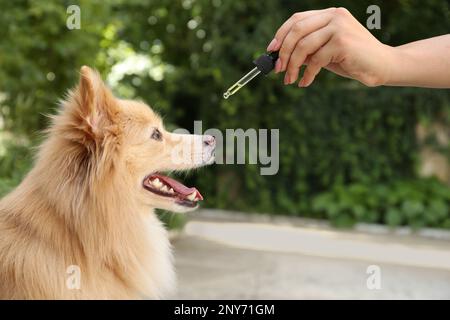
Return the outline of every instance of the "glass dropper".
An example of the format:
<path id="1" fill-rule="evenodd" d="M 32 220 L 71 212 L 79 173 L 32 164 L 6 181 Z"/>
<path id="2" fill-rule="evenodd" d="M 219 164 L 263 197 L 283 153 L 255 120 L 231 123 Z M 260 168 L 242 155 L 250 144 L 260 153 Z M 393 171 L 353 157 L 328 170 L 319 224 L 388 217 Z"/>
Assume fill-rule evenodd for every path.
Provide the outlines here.
<path id="1" fill-rule="evenodd" d="M 228 99 L 232 95 L 234 94 L 254 78 L 261 73 L 265 75 L 269 73 L 270 71 L 274 69 L 276 60 L 278 59 L 278 51 L 272 52 L 268 54 L 264 54 L 259 57 L 253 62 L 256 67 L 254 68 L 230 87 L 228 89 L 223 95 L 224 99 Z"/>
<path id="2" fill-rule="evenodd" d="M 249 72 L 234 84 L 223 94 L 224 99 L 228 99 L 228 97 L 234 94 L 245 85 L 254 78 L 262 72 L 256 67 Z"/>

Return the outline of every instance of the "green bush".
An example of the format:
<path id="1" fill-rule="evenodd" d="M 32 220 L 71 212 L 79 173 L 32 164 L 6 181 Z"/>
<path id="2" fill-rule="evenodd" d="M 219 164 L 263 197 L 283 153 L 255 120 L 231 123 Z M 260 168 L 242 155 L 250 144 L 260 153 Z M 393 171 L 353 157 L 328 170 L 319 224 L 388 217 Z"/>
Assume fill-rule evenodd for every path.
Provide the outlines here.
<path id="1" fill-rule="evenodd" d="M 19 183 L 28 171 L 31 166 L 32 160 L 31 150 L 29 145 L 24 145 L 8 142 L 3 145 L 2 155 L 1 153 L 0 157 L 0 197 L 3 196 Z"/>
<path id="2" fill-rule="evenodd" d="M 330 220 L 337 226 L 344 227 L 352 226 L 355 222 L 382 223 L 394 227 L 404 225 L 408 225 L 416 229 L 423 227 L 439 227 L 450 228 L 450 188 L 434 179 L 423 179 L 419 180 L 401 180 L 386 184 L 374 184 L 369 185 L 356 183 L 346 186 L 336 186 L 331 190 L 314 197 L 312 201 L 313 214 L 321 215 Z"/>
<path id="3" fill-rule="evenodd" d="M 2 126 L 3 130 L 12 130 L 16 134 L 32 135 L 47 125 L 45 114 L 54 112 L 58 102 L 68 88 L 72 87 L 78 78 L 78 72 L 81 65 L 86 64 L 91 65 L 96 64 L 96 56 L 99 49 L 99 44 L 103 37 L 103 31 L 109 19 L 109 6 L 103 5 L 99 2 L 86 0 L 76 1 L 29 1 L 20 0 L 16 1 L 1 1 L 0 8 L 0 60 L 1 64 L 0 73 L 0 115 L 3 120 Z M 66 8 L 72 4 L 78 4 L 82 7 L 81 22 L 82 30 L 68 30 L 66 26 L 67 13 Z"/>

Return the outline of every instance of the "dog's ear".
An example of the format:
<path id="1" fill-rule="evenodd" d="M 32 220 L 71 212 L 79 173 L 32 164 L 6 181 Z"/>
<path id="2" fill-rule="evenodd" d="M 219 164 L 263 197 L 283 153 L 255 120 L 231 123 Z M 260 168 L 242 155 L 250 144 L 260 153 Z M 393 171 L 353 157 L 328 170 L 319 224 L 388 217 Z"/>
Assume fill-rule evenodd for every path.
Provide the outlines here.
<path id="1" fill-rule="evenodd" d="M 116 100 L 111 92 L 103 82 L 98 72 L 86 66 L 82 66 L 80 72 L 80 81 L 78 86 L 75 90 L 76 104 L 76 109 L 75 111 L 81 123 L 80 124 L 86 133 L 96 140 L 104 136 L 105 132 L 105 129 L 111 129 L 117 121 L 118 108 Z"/>
<path id="2" fill-rule="evenodd" d="M 95 109 L 96 98 L 95 94 L 99 87 L 103 86 L 103 83 L 98 74 L 90 68 L 86 66 L 82 66 L 80 70 L 80 81 L 78 89 L 80 98 L 79 103 L 79 108 L 83 115 L 87 117 L 95 113 Z"/>

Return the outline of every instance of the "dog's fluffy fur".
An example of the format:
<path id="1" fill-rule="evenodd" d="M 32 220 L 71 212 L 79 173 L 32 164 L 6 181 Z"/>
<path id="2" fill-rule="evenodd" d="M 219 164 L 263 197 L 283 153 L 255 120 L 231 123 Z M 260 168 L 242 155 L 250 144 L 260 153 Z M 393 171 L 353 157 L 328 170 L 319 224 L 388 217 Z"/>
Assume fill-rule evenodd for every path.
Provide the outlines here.
<path id="1" fill-rule="evenodd" d="M 159 196 L 143 188 L 143 180 L 147 175 L 164 170 L 183 170 L 211 163 L 213 156 L 211 148 L 203 148 L 200 162 L 193 158 L 199 151 L 193 147 L 191 162 L 174 162 L 173 151 L 180 142 L 181 135 L 170 133 L 164 130 L 161 119 L 144 103 L 116 99 L 106 87 L 97 73 L 88 67 L 82 67 L 79 85 L 69 93 L 58 114 L 52 117 L 52 123 L 47 132 L 47 137 L 39 149 L 35 165 L 18 187 L 0 201 L 0 299 L 111 299 L 162 298 L 174 287 L 174 275 L 170 245 L 166 231 L 154 213 L 154 208 L 161 208 L 173 211 L 186 211 L 191 209 L 177 203 L 171 198 Z M 71 275 L 67 273 L 72 265 L 79 266 L 81 278 L 80 289 L 68 287 Z M 193 143 L 204 136 L 183 135 L 185 143 Z M 161 134 L 162 139 L 152 139 L 152 133 L 157 128 Z"/>

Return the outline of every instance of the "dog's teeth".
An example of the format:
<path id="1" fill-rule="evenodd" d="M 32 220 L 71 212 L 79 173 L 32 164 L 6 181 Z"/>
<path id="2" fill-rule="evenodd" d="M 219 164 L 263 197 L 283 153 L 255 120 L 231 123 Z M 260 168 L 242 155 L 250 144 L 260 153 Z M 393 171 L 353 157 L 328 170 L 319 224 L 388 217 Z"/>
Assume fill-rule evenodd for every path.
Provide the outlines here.
<path id="1" fill-rule="evenodd" d="M 193 201 L 196 199 L 196 193 L 194 192 L 190 194 L 187 196 L 187 198 L 188 200 Z"/>
<path id="2" fill-rule="evenodd" d="M 173 188 L 170 188 L 169 191 L 169 193 L 173 194 L 174 192 Z"/>
<path id="3" fill-rule="evenodd" d="M 157 177 L 156 179 L 152 181 L 152 184 L 157 188 L 161 188 L 163 184 Z"/>
<path id="4" fill-rule="evenodd" d="M 161 187 L 160 190 L 164 192 L 169 192 L 169 190 L 167 186 L 165 185 Z"/>

